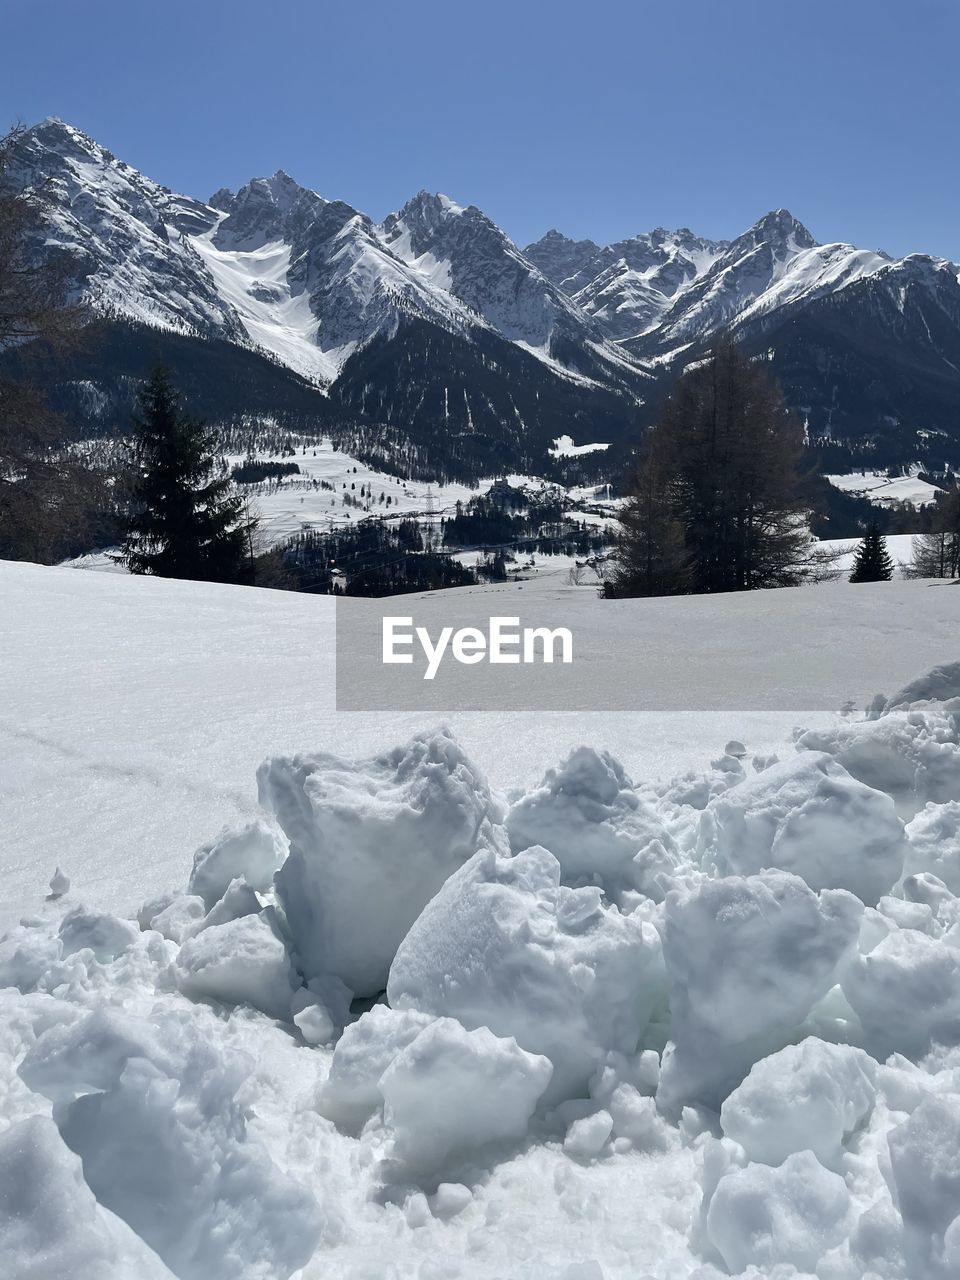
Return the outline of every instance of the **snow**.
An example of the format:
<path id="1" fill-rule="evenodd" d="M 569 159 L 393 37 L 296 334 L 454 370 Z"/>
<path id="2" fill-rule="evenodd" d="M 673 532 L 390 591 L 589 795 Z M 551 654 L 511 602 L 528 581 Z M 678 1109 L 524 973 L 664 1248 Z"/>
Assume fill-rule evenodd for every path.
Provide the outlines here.
<path id="1" fill-rule="evenodd" d="M 548 847 L 560 863 L 562 881 L 567 884 L 599 883 L 612 900 L 622 891 L 631 889 L 657 895 L 657 875 L 674 869 L 674 843 L 652 803 L 641 798 L 620 763 L 608 753 L 581 746 L 557 768 L 548 770 L 539 789 L 529 792 L 508 811 L 505 824 L 515 853 L 538 843 Z"/>
<path id="2" fill-rule="evenodd" d="M 727 790 L 711 802 L 701 824 L 701 847 L 721 875 L 749 875 L 771 866 L 798 874 L 815 892 L 823 888 L 846 888 L 871 907 L 899 880 L 903 867 L 905 848 L 904 830 L 891 797 L 854 779 L 829 755 L 810 751 L 781 762 Z"/>
<path id="3" fill-rule="evenodd" d="M 279 458 L 261 451 L 251 455 L 255 460 L 297 463 L 300 472 L 269 481 L 240 487 L 260 521 L 260 536 L 266 548 L 288 539 L 308 528 L 326 532 L 375 516 L 386 520 L 426 516 L 432 504 L 432 520 L 454 516 L 457 501 L 465 504 L 497 483 L 497 477 L 482 478 L 474 488 L 457 482 L 439 484 L 418 480 L 407 480 L 374 467 L 337 448 L 327 436 L 291 454 Z M 511 475 L 507 477 L 509 484 L 544 491 L 548 482 L 534 477 Z M 225 462 L 231 467 L 248 460 L 246 455 L 226 455 Z M 476 560 L 476 552 L 470 552 L 470 563 Z M 98 564 L 77 566 L 99 568 Z M 367 496 L 359 498 L 365 488 Z"/>
<path id="4" fill-rule="evenodd" d="M 501 856 L 493 849 L 481 851 L 447 881 L 425 908 L 402 941 L 390 970 L 386 996 L 393 1007 L 456 1018 L 469 1028 L 485 1026 L 499 1036 L 514 1037 L 523 1048 L 548 1057 L 554 1068 L 548 1096 L 558 1102 L 585 1087 L 609 1050 L 633 1054 L 663 989 L 660 941 L 655 928 L 602 903 L 599 889 L 561 887 L 559 863 L 546 849 L 535 846 L 511 857 Z"/>
<path id="5" fill-rule="evenodd" d="M 285 946 L 262 914 L 253 914 L 209 926 L 183 942 L 174 965 L 174 975 L 179 990 L 192 999 L 208 999 L 230 1005 L 245 1004 L 273 1017 L 290 1020 L 292 990 L 301 983 L 295 978 Z"/>
<path id="6" fill-rule="evenodd" d="M 647 712 L 452 714 L 446 731 L 413 714 L 338 715 L 333 700 L 332 601 L 245 589 L 0 564 L 3 829 L 4 938 L 0 943 L 0 1249 L 8 1270 L 38 1280 L 80 1267 L 86 1280 L 316 1280 L 331 1274 L 349 1280 L 717 1280 L 721 1275 L 828 1280 L 946 1280 L 960 1263 L 957 1145 L 960 1128 L 960 900 L 955 891 L 960 799 L 960 715 L 954 671 L 958 594 L 933 583 L 836 584 L 737 598 L 609 602 L 546 581 L 436 595 L 422 603 L 449 626 L 469 599 L 505 611 L 519 598 L 568 609 L 585 663 L 616 651 L 623 679 L 653 694 Z M 335 965 L 351 953 L 380 966 L 359 1002 Z M 260 765 L 272 815 L 257 804 L 253 780 Z M 46 888 L 57 863 L 70 882 L 57 897 Z"/>
<path id="7" fill-rule="evenodd" d="M 915 1274 L 944 1278 L 956 1274 L 960 1240 L 960 1111 L 954 1098 L 930 1096 L 924 1099 L 905 1122 L 891 1133 L 889 1140 L 891 1185 L 904 1222 L 907 1259 Z"/>
<path id="8" fill-rule="evenodd" d="M 349 761 L 326 753 L 265 761 L 258 774 L 261 803 L 278 821 L 290 842 L 290 854 L 276 876 L 276 891 L 294 952 L 305 978 L 335 975 L 359 996 L 375 995 L 384 988 L 396 949 L 430 899 L 449 876 L 478 850 L 495 842 L 494 828 L 502 814 L 485 781 L 447 731 L 419 735 L 405 746 L 367 761 Z"/>
<path id="9" fill-rule="evenodd" d="M 84 1180 L 101 1204 L 126 1222 L 182 1280 L 251 1280 L 264 1275 L 288 1278 L 307 1261 L 325 1232 L 333 1231 L 310 1192 L 292 1182 L 274 1164 L 260 1143 L 249 1135 L 244 1110 L 235 1095 L 254 1064 L 244 1055 L 222 1053 L 189 1014 L 154 1011 L 148 1020 L 118 1011 L 108 1016 L 96 1010 L 78 1022 L 42 1032 L 20 1068 L 29 1087 L 61 1102 L 54 1115 L 64 1143 L 82 1159 Z"/>
<path id="10" fill-rule="evenodd" d="M 835 487 L 845 492 L 865 497 L 877 505 L 888 506 L 908 502 L 918 506 L 933 502 L 942 490 L 913 474 L 891 478 L 885 472 L 865 470 L 861 472 L 825 475 L 826 480 Z"/>
<path id="11" fill-rule="evenodd" d="M 843 1240 L 850 1228 L 851 1198 L 843 1177 L 823 1168 L 810 1150 L 790 1155 L 778 1169 L 760 1163 L 729 1171 L 721 1178 L 711 1197 L 706 1219 L 708 1236 L 732 1275 L 740 1274 L 751 1266 L 760 1267 L 765 1275 L 778 1265 L 794 1267 L 804 1274 L 814 1272 L 825 1253 Z"/>
<path id="12" fill-rule="evenodd" d="M 187 887 L 188 893 L 201 897 L 208 911 L 221 899 L 235 879 L 242 878 L 254 890 L 264 891 L 272 886 L 274 874 L 286 857 L 286 846 L 279 829 L 262 819 L 257 819 L 238 830 L 224 829 L 218 838 L 205 844 L 194 854 L 193 867 Z"/>
<path id="13" fill-rule="evenodd" d="M 210 273 L 222 298 L 235 310 L 252 342 L 275 355 L 286 365 L 308 379 L 326 383 L 333 380 L 357 343 L 351 342 L 324 350 L 320 341 L 319 323 L 311 308 L 309 295 L 304 288 L 295 293 L 290 283 L 291 246 L 281 241 L 270 242 L 252 250 L 220 249 L 214 243 L 219 223 L 206 233 L 188 238 Z"/>
<path id="14" fill-rule="evenodd" d="M 717 1108 L 758 1059 L 783 1047 L 795 1035 L 816 1004 L 834 985 L 840 967 L 856 948 L 863 905 L 845 891 L 825 890 L 816 896 L 798 877 L 779 871 L 765 871 L 756 876 L 713 879 L 667 894 L 663 924 L 663 945 L 670 996 L 671 1042 L 665 1051 L 657 1097 L 662 1109 L 678 1115 L 683 1106 L 694 1104 Z"/>
<path id="15" fill-rule="evenodd" d="M 609 443 L 590 443 L 577 445 L 570 435 L 565 434 L 553 440 L 553 447 L 548 451 L 555 457 L 573 457 L 588 453 L 603 451 L 610 447 Z"/>
<path id="16" fill-rule="evenodd" d="M 86 1280 L 127 1280 L 134 1275 L 140 1280 L 174 1280 L 173 1274 L 127 1225 L 98 1202 L 84 1179 L 80 1160 L 64 1143 L 53 1121 L 37 1114 L 0 1132 L 0 1249 L 6 1274 L 19 1280 L 50 1280 L 54 1277 L 82 1277 Z"/>
<path id="17" fill-rule="evenodd" d="M 860 1128 L 875 1104 L 877 1064 L 862 1050 L 845 1044 L 832 1044 L 812 1036 L 795 1045 L 790 1045 L 756 1063 L 744 1081 L 725 1099 L 720 1114 L 723 1133 L 742 1147 L 748 1159 L 777 1167 L 792 1154 L 808 1150 L 826 1167 L 835 1168 L 840 1162 L 844 1142 Z"/>
<path id="18" fill-rule="evenodd" d="M 393 1060 L 380 1079 L 379 1086 L 384 1098 L 384 1121 L 393 1136 L 392 1156 L 420 1172 L 444 1166 L 452 1157 L 492 1143 L 516 1141 L 525 1137 L 532 1114 L 552 1075 L 552 1065 L 545 1057 L 524 1052 L 512 1038 L 499 1038 L 484 1026 L 468 1031 L 456 1020 L 442 1017 L 426 1026 Z"/>
<path id="19" fill-rule="evenodd" d="M 960 896 L 960 801 L 950 801 L 945 804 L 927 803 L 906 826 L 905 831 L 908 842 L 905 866 L 906 873 L 936 876 L 946 887 L 951 894 Z"/>

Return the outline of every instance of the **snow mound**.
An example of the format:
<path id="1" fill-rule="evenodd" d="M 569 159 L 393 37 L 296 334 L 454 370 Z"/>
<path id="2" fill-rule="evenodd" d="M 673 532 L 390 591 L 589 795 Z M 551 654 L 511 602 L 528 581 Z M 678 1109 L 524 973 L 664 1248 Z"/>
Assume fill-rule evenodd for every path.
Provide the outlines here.
<path id="1" fill-rule="evenodd" d="M 607 753 L 580 746 L 558 767 L 548 770 L 539 788 L 516 802 L 507 813 L 506 824 L 514 853 L 538 844 L 550 850 L 560 863 L 563 884 L 598 883 L 612 899 L 626 888 L 652 894 L 656 892 L 656 875 L 674 870 L 677 861 L 674 843 L 655 809 L 641 798 L 619 761 Z"/>
<path id="2" fill-rule="evenodd" d="M 52 1120 L 38 1115 L 13 1125 L 0 1135 L 0 1252 L 5 1276 L 17 1280 L 52 1280 L 56 1277 L 98 1280 L 174 1280 L 173 1274 L 160 1260 L 125 1224 L 100 1205 L 84 1181 L 80 1159 L 65 1146 Z"/>
<path id="3" fill-rule="evenodd" d="M 721 1107 L 721 1122 L 724 1134 L 741 1145 L 749 1160 L 776 1166 L 794 1153 L 810 1149 L 822 1164 L 833 1168 L 840 1157 L 843 1141 L 862 1124 L 873 1108 L 876 1095 L 876 1063 L 862 1050 L 846 1045 L 836 1045 L 811 1037 L 796 1045 L 790 1045 L 755 1064 L 742 1084 L 728 1096 Z"/>
<path id="4" fill-rule="evenodd" d="M 504 815 L 485 782 L 448 731 L 417 735 L 409 744 L 369 760 L 348 761 L 326 753 L 268 760 L 258 772 L 261 803 L 275 815 L 290 843 L 289 856 L 276 875 L 276 895 L 285 915 L 297 966 L 305 978 L 334 974 L 360 996 L 375 995 L 385 987 L 390 964 L 404 935 L 445 880 L 482 846 L 502 839 L 494 827 Z"/>
<path id="5" fill-rule="evenodd" d="M 813 889 L 847 889 L 870 906 L 891 889 L 902 873 L 905 849 L 903 828 L 890 797 L 859 782 L 829 756 L 823 753 L 805 752 L 769 768 L 735 786 L 712 801 L 701 823 L 701 850 L 714 861 L 720 875 L 751 875 L 771 866 L 796 874 Z"/>
<path id="6" fill-rule="evenodd" d="M 716 1109 L 759 1059 L 783 1047 L 799 1028 L 815 1003 L 834 985 L 837 969 L 856 946 L 863 905 L 843 890 L 824 890 L 818 896 L 796 876 L 776 870 L 749 877 L 728 877 L 669 892 L 665 905 L 663 945 L 670 992 L 671 1040 L 665 1051 L 657 1098 L 663 1110 L 676 1115 L 684 1104 L 699 1103 Z"/>
<path id="7" fill-rule="evenodd" d="M 333 1231 L 311 1195 L 277 1168 L 261 1144 L 248 1135 L 244 1109 L 235 1096 L 253 1064 L 242 1055 L 225 1055 L 200 1031 L 196 1019 L 157 1011 L 149 1020 L 116 1011 L 96 1011 L 69 1027 L 54 1027 L 42 1033 L 20 1069 L 28 1085 L 57 1102 L 54 1113 L 63 1141 L 83 1160 L 83 1176 L 99 1203 L 125 1221 L 181 1280 L 260 1280 L 266 1275 L 284 1280 L 307 1262 L 325 1232 Z"/>
<path id="8" fill-rule="evenodd" d="M 392 1006 L 456 1018 L 468 1028 L 487 1027 L 500 1037 L 514 1037 L 523 1048 L 551 1059 L 555 1072 L 547 1096 L 552 1101 L 580 1094 L 610 1049 L 633 1054 L 663 989 L 661 947 L 654 927 L 603 905 L 599 888 L 574 889 L 560 885 L 561 866 L 551 852 L 537 846 L 509 858 L 484 850 L 451 877 L 423 912 L 402 943 L 390 971 L 387 993 Z"/>
<path id="9" fill-rule="evenodd" d="M 174 963 L 175 980 L 180 991 L 191 999 L 206 999 L 232 1005 L 249 1005 L 274 1018 L 289 1019 L 291 1015 L 291 997 L 299 981 L 294 975 L 286 947 L 263 914 L 244 916 L 207 927 L 183 943 Z"/>
<path id="10" fill-rule="evenodd" d="M 385 1101 L 384 1120 L 394 1133 L 394 1155 L 410 1168 L 433 1170 L 450 1158 L 490 1144 L 524 1137 L 532 1114 L 553 1073 L 549 1059 L 522 1050 L 513 1038 L 499 1038 L 485 1027 L 468 1030 L 451 1018 L 440 1018 L 426 1027 L 397 1055 L 378 1082 Z"/>
<path id="11" fill-rule="evenodd" d="M 800 1272 L 813 1273 L 824 1254 L 842 1242 L 850 1229 L 851 1199 L 843 1177 L 822 1167 L 812 1152 L 804 1151 L 789 1156 L 779 1168 L 753 1163 L 742 1169 L 733 1169 L 722 1176 L 712 1195 L 706 1217 L 707 1235 L 732 1274 L 740 1274 L 752 1265 L 765 1270 L 780 1265 L 796 1267 Z"/>
<path id="12" fill-rule="evenodd" d="M 188 886 L 188 893 L 202 898 L 208 911 L 224 894 L 234 879 L 242 878 L 253 890 L 264 892 L 272 887 L 274 874 L 287 855 L 283 838 L 275 827 L 263 820 L 257 820 L 238 830 L 225 830 L 214 840 L 198 849 L 194 856 L 193 867 Z"/>

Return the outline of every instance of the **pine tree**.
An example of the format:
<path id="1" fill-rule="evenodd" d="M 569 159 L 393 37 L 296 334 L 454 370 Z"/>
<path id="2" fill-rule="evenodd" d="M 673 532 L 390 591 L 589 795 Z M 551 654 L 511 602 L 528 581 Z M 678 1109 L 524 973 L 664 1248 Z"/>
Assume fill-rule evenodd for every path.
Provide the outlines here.
<path id="1" fill-rule="evenodd" d="M 886 548 L 886 541 L 880 531 L 878 524 L 874 521 L 868 528 L 855 553 L 854 565 L 849 579 L 851 583 L 885 581 L 892 577 L 893 563 Z"/>
<path id="2" fill-rule="evenodd" d="M 218 475 L 215 457 L 216 436 L 206 424 L 185 414 L 168 370 L 158 364 L 139 397 L 139 414 L 135 420 L 135 477 L 122 557 L 131 572 L 192 580 L 248 583 L 252 578 L 251 544 L 254 522 L 242 520 L 243 498 L 232 494 L 230 477 Z"/>
<path id="3" fill-rule="evenodd" d="M 731 341 L 717 343 L 708 360 L 682 375 L 665 404 L 622 518 L 619 565 L 605 595 L 737 591 L 798 584 L 811 574 L 811 538 L 804 518 L 807 505 L 799 468 L 804 446 L 801 426 L 786 410 L 779 387 L 762 366 L 746 358 Z"/>

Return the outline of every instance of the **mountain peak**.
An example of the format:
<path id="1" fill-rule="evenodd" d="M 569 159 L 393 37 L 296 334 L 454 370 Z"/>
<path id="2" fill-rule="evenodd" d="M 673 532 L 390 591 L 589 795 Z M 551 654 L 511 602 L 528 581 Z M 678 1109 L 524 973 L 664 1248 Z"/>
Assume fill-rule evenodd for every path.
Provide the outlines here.
<path id="1" fill-rule="evenodd" d="M 762 217 L 747 234 L 759 233 L 760 238 L 792 239 L 798 248 L 810 248 L 816 246 L 817 242 L 806 227 L 800 222 L 784 207 L 769 212 Z"/>
<path id="2" fill-rule="evenodd" d="M 24 139 L 33 140 L 44 148 L 62 154 L 83 154 L 101 160 L 114 158 L 107 150 L 79 129 L 58 117 L 49 116 L 24 131 Z"/>

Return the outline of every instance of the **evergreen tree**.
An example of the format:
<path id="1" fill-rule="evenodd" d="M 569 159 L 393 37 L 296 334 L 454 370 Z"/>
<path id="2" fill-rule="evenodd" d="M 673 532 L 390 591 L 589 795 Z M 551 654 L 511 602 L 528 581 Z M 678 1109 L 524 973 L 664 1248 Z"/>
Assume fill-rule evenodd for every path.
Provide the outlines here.
<path id="1" fill-rule="evenodd" d="M 803 451 L 802 428 L 786 410 L 779 387 L 762 366 L 749 360 L 729 340 L 716 344 L 709 359 L 681 376 L 665 405 L 622 517 L 620 563 L 604 594 L 617 595 L 687 592 L 725 592 L 796 584 L 811 575 L 810 536 L 805 519 L 807 502 L 799 469 Z"/>
<path id="2" fill-rule="evenodd" d="M 252 534 L 255 522 L 242 520 L 243 498 L 232 494 L 230 477 L 217 475 L 215 434 L 206 424 L 185 414 L 167 368 L 157 365 L 139 397 L 140 415 L 134 420 L 135 444 L 135 478 L 122 558 L 131 572 L 193 580 L 244 582 L 252 581 Z"/>
<path id="3" fill-rule="evenodd" d="M 893 564 L 886 547 L 886 541 L 880 531 L 878 524 L 874 520 L 868 528 L 855 553 L 854 565 L 849 580 L 854 583 L 863 582 L 888 581 L 892 576 Z"/>

